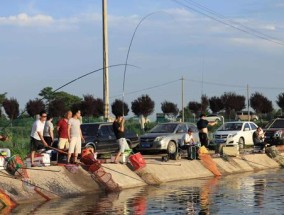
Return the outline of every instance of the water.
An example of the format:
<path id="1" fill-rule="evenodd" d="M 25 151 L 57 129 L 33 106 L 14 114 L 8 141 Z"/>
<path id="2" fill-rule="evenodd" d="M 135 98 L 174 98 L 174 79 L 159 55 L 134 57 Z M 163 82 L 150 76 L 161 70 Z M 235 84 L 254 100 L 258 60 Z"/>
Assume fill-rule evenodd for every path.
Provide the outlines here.
<path id="1" fill-rule="evenodd" d="M 74 215 L 85 214 L 135 214 L 139 215 L 148 214 L 247 214 L 261 214 L 265 215 L 284 214 L 284 169 L 277 170 L 264 171 L 225 176 L 218 178 L 210 178 L 195 180 L 191 180 L 167 183 L 161 186 L 157 187 L 150 186 L 133 189 L 125 190 L 119 193 L 93 195 L 76 197 L 76 198 L 61 199 L 39 204 L 35 204 L 21 205 L 14 209 L 10 214 L 70 214 Z"/>

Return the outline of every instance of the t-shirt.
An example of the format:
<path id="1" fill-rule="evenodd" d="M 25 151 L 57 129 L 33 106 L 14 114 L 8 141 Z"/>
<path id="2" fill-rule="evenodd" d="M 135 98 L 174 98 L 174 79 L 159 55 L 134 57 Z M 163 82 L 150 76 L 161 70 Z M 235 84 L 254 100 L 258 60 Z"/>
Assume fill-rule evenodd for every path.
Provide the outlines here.
<path id="1" fill-rule="evenodd" d="M 120 124 L 116 121 L 114 121 L 113 124 L 113 130 L 117 139 L 124 138 L 125 137 L 125 133 L 120 131 L 119 130 Z"/>
<path id="2" fill-rule="evenodd" d="M 74 137 L 81 137 L 81 131 L 80 127 L 81 123 L 79 119 L 71 118 L 70 120 L 69 118 L 68 125 L 71 125 L 70 134 L 71 138 Z"/>
<path id="3" fill-rule="evenodd" d="M 209 122 L 207 120 L 201 119 L 197 122 L 197 127 L 199 130 L 205 128 L 207 128 Z"/>
<path id="4" fill-rule="evenodd" d="M 57 125 L 59 128 L 58 132 L 59 136 L 59 138 L 66 138 L 67 140 L 68 136 L 68 121 L 65 119 L 60 119 Z"/>
<path id="5" fill-rule="evenodd" d="M 45 125 L 45 121 L 43 122 L 39 120 L 36 120 L 33 124 L 30 136 L 38 140 L 41 140 L 37 132 L 38 132 L 42 133 L 40 134 L 43 135 L 44 125 Z"/>
<path id="6" fill-rule="evenodd" d="M 193 144 L 194 143 L 194 139 L 192 134 L 190 135 L 187 133 L 183 135 L 182 140 L 182 144 Z"/>
<path id="7" fill-rule="evenodd" d="M 43 136 L 48 137 L 50 137 L 50 131 L 53 132 L 54 128 L 53 123 L 50 121 L 46 121 L 45 124 L 43 134 Z"/>

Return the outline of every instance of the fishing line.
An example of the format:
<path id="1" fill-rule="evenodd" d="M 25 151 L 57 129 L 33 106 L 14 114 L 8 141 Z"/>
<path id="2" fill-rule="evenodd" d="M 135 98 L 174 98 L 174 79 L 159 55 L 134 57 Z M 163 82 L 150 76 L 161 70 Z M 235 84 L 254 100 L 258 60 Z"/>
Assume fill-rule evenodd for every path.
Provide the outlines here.
<path id="1" fill-rule="evenodd" d="M 134 38 L 139 27 L 142 23 L 144 20 L 153 15 L 160 13 L 167 13 L 163 11 L 155 11 L 157 12 L 153 12 L 148 14 L 142 18 L 138 24 L 137 24 L 135 29 L 132 35 L 128 49 L 126 57 L 126 60 L 124 66 L 123 84 L 123 88 L 122 103 L 122 114 L 124 117 L 124 100 L 125 84 L 125 80 L 127 67 L 128 63 L 128 59 L 130 51 Z"/>

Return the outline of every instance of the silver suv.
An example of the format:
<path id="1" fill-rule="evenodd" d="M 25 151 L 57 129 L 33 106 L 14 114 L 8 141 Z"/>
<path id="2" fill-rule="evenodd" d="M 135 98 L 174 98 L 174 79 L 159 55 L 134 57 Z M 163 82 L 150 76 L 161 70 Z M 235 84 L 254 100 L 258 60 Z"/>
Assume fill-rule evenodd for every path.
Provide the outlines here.
<path id="1" fill-rule="evenodd" d="M 152 129 L 148 132 L 140 137 L 140 143 L 138 148 L 136 149 L 139 151 L 166 151 L 170 154 L 174 154 L 177 150 L 177 146 L 180 142 L 180 140 L 183 136 L 188 130 L 188 128 L 192 128 L 194 137 L 199 143 L 198 131 L 197 127 L 193 124 L 184 123 L 180 122 L 170 122 L 168 123 L 164 123 L 158 124 Z"/>

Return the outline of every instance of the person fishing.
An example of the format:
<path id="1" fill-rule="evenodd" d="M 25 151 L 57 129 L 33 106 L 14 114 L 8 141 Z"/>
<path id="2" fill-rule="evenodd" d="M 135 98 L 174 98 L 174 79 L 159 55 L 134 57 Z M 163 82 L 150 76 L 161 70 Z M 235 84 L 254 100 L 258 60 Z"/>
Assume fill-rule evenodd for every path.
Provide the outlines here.
<path id="1" fill-rule="evenodd" d="M 265 135 L 264 137 L 264 133 L 261 127 L 258 127 L 254 133 L 253 134 L 253 140 L 254 146 L 259 146 L 262 151 L 266 145 L 264 141 Z"/>
<path id="2" fill-rule="evenodd" d="M 206 115 L 205 114 L 201 114 L 200 117 L 199 121 L 197 123 L 197 127 L 199 131 L 199 135 L 201 146 L 209 147 L 208 146 L 208 125 L 211 126 L 213 126 L 217 124 L 216 120 L 215 122 L 210 122 L 205 119 L 204 119 Z"/>
<path id="3" fill-rule="evenodd" d="M 31 165 L 33 168 L 34 164 L 34 160 L 35 152 L 39 150 L 43 149 L 46 147 L 48 147 L 48 143 L 44 140 L 43 134 L 45 123 L 47 116 L 47 114 L 44 110 L 40 112 L 39 117 L 33 124 L 30 136 L 31 138 L 31 152 L 30 156 L 31 160 Z"/>
<path id="4" fill-rule="evenodd" d="M 187 133 L 184 134 L 181 141 L 182 141 L 182 145 L 181 148 L 187 150 L 188 155 L 188 159 L 193 160 L 198 158 L 198 152 L 195 138 L 193 136 L 193 132 L 191 128 L 189 128 Z"/>
<path id="5" fill-rule="evenodd" d="M 119 158 L 122 153 L 124 153 L 125 150 L 129 150 L 130 149 L 127 142 L 125 138 L 125 126 L 124 128 L 125 121 L 124 117 L 120 115 L 117 115 L 116 118 L 113 123 L 113 130 L 115 134 L 117 141 L 117 142 L 119 145 L 119 150 L 115 158 L 114 163 L 118 163 L 119 162 Z"/>

